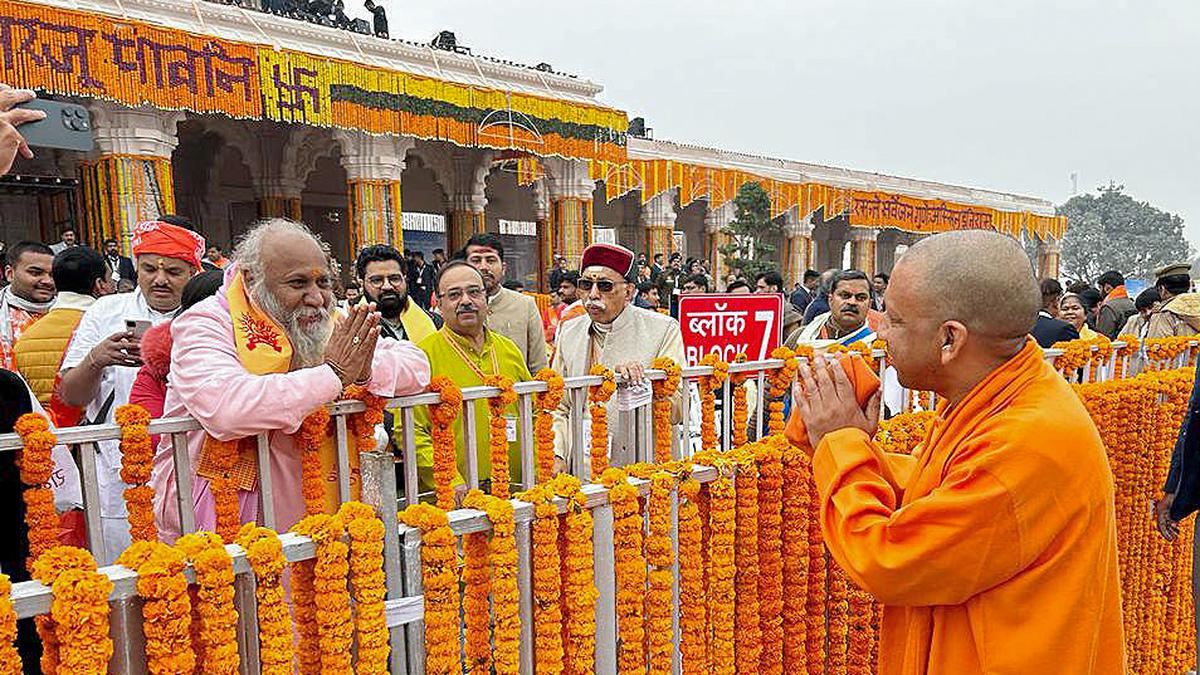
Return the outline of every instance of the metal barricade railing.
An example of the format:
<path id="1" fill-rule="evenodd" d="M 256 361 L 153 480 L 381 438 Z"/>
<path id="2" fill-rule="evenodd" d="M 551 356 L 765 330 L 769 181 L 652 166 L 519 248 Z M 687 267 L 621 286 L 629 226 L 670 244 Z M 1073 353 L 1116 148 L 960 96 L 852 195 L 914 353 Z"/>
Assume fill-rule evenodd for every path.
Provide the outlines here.
<path id="1" fill-rule="evenodd" d="M 420 499 L 416 449 L 414 409 L 439 403 L 439 394 L 427 393 L 392 399 L 386 406 L 397 418 L 396 452 L 360 452 L 361 499 L 376 508 L 386 525 L 384 547 L 388 625 L 392 632 L 392 673 L 424 673 L 424 650 L 420 531 L 397 523 L 401 502 L 412 504 Z M 581 481 L 594 522 L 594 565 L 597 590 L 597 673 L 616 673 L 616 631 L 611 509 L 605 487 L 590 483 L 583 440 L 588 388 L 600 384 L 599 376 L 565 378 L 564 385 L 572 420 L 570 468 Z M 140 608 L 136 592 L 136 574 L 115 564 L 100 569 L 114 582 L 111 619 L 115 641 L 113 672 L 140 672 L 145 664 Z M 99 559 L 106 556 L 101 528 L 96 464 L 97 442 L 120 439 L 120 428 L 113 424 L 55 430 L 60 444 L 78 447 L 89 545 Z M 148 432 L 170 438 L 182 532 L 196 530 L 188 434 L 202 429 L 192 418 L 165 418 L 151 421 Z M 532 672 L 533 654 L 531 540 L 532 505 L 514 500 L 520 601 L 522 672 Z M 233 559 L 243 673 L 258 672 L 258 637 L 253 575 L 242 548 L 232 543 L 226 547 Z M 548 390 L 545 381 L 515 383 L 522 488 L 531 488 L 535 479 L 534 394 Z M 330 405 L 337 455 L 339 495 L 344 502 L 351 496 L 347 415 L 366 411 L 362 401 L 342 401 Z M 477 416 L 472 402 L 498 395 L 497 387 L 464 388 L 462 413 L 467 485 L 477 487 L 480 481 L 474 441 Z M 691 385 L 713 371 L 708 366 L 682 369 L 683 425 L 671 425 L 673 457 L 682 459 L 692 456 L 688 420 L 699 413 L 691 408 Z M 647 403 L 628 412 L 626 428 L 609 427 L 632 438 L 630 462 L 653 460 L 654 430 Z M 784 365 L 779 359 L 729 365 L 730 373 L 756 373 L 755 415 L 747 434 L 752 442 L 763 435 L 767 398 L 765 374 Z M 21 619 L 50 612 L 51 589 L 33 580 L 13 585 L 14 608 Z M 450 524 L 455 536 L 491 529 L 485 513 L 461 508 L 450 513 Z M 260 524 L 277 530 L 270 469 L 259 472 Z M 290 563 L 315 558 L 315 547 L 309 538 L 290 533 L 280 533 L 284 555 Z M 718 444 L 723 451 L 731 448 L 731 385 L 727 382 L 719 393 Z M 256 436 L 259 467 L 270 467 L 271 446 L 268 432 Z M 23 446 L 17 434 L 0 435 L 0 452 L 16 451 Z M 697 466 L 692 476 L 702 484 L 716 478 L 715 469 Z M 678 570 L 676 564 L 674 634 L 678 661 Z M 874 352 L 881 378 L 887 367 L 883 350 Z M 672 538 L 677 550 L 677 508 L 672 508 Z M 650 381 L 666 378 L 664 371 L 647 371 Z M 649 482 L 630 479 L 644 494 Z M 565 511 L 567 500 L 557 499 L 560 512 Z M 1059 355 L 1047 349 L 1048 361 Z M 398 476 L 397 459 L 404 465 Z"/>

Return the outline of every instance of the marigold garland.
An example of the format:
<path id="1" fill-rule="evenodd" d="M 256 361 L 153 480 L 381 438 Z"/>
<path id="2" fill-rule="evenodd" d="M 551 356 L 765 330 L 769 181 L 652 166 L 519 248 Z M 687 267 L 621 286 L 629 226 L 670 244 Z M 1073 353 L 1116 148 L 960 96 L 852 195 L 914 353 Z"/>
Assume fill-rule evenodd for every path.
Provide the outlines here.
<path id="1" fill-rule="evenodd" d="M 782 519 L 787 525 L 782 532 L 783 656 L 783 670 L 788 673 L 804 672 L 806 668 L 806 645 L 807 625 L 805 617 L 808 588 L 808 522 L 811 506 L 811 476 L 807 453 L 785 442 L 782 463 Z"/>
<path id="2" fill-rule="evenodd" d="M 191 642 L 191 625 L 192 615 L 187 581 L 184 576 L 185 558 L 182 552 L 160 541 L 135 541 L 117 558 L 116 563 L 137 572 L 137 593 L 143 600 L 142 612 L 148 672 L 152 675 L 189 674 L 195 670 L 196 659 Z"/>
<path id="3" fill-rule="evenodd" d="M 399 514 L 399 519 L 406 525 L 419 529 L 423 535 L 421 548 L 426 652 L 426 672 L 430 675 L 461 675 L 462 669 L 459 654 L 459 640 L 458 565 L 455 538 L 445 511 L 429 504 L 413 504 Z"/>
<path id="4" fill-rule="evenodd" d="M 195 571 L 197 591 L 193 609 L 193 622 L 198 620 L 199 626 L 193 626 L 192 633 L 197 654 L 197 667 L 202 672 L 217 675 L 234 675 L 239 672 L 240 661 L 236 632 L 238 612 L 234 602 L 234 576 L 232 560 L 219 536 L 209 532 L 198 532 L 182 536 L 175 545 Z"/>
<path id="5" fill-rule="evenodd" d="M 807 573 L 807 600 L 804 615 L 806 623 L 807 656 L 809 672 L 822 672 L 824 662 L 822 657 L 826 643 L 826 553 L 820 519 L 820 504 L 815 491 L 810 488 L 813 498 L 809 500 L 808 528 L 806 537 L 808 550 Z"/>
<path id="6" fill-rule="evenodd" d="M 321 447 L 327 436 L 331 417 L 327 408 L 321 406 L 308 415 L 303 421 L 295 437 L 296 446 L 301 455 L 302 487 L 306 516 L 324 513 L 326 508 L 325 497 L 325 478 L 321 463 L 320 454 Z"/>
<path id="7" fill-rule="evenodd" d="M 729 378 L 729 364 L 721 360 L 717 354 L 711 352 L 700 361 L 700 365 L 713 368 L 713 373 L 700 378 L 698 385 L 701 402 L 701 436 L 703 449 L 714 449 L 718 447 L 718 438 L 715 420 L 715 408 L 716 392 Z"/>
<path id="8" fill-rule="evenodd" d="M 26 508 L 25 520 L 28 532 L 29 554 L 25 567 L 32 572 L 34 562 L 41 554 L 57 545 L 59 532 L 58 516 L 54 506 L 53 492 L 48 485 L 53 469 L 52 449 L 58 443 L 44 416 L 32 413 L 20 416 L 14 426 L 14 430 L 21 438 L 23 447 L 20 458 L 20 478 L 25 487 L 23 497 Z"/>
<path id="9" fill-rule="evenodd" d="M 589 412 L 591 423 L 590 455 L 592 480 L 597 481 L 608 467 L 608 443 L 607 404 L 616 390 L 615 377 L 612 370 L 597 363 L 591 369 L 589 375 L 601 377 L 601 384 L 590 388 L 588 392 Z"/>
<path id="10" fill-rule="evenodd" d="M 783 654 L 783 575 L 781 551 L 782 539 L 782 455 L 781 436 L 772 436 L 760 443 L 755 455 L 758 471 L 758 536 L 759 570 L 758 585 L 759 621 L 762 647 L 759 672 L 769 675 L 781 675 Z"/>
<path id="11" fill-rule="evenodd" d="M 485 561 L 490 578 L 488 582 L 492 597 L 492 609 L 495 621 L 490 656 L 496 675 L 517 675 L 519 667 L 520 620 L 519 615 L 519 593 L 517 581 L 518 554 L 516 548 L 513 504 L 506 499 L 486 495 L 477 490 L 469 492 L 463 506 L 484 511 L 492 525 L 492 535 L 489 539 L 484 532 Z M 483 604 L 483 646 L 487 647 L 487 593 L 482 596 Z M 470 616 L 464 599 L 464 613 L 470 630 Z M 470 594 L 471 587 L 464 570 L 464 581 Z M 481 665 L 476 668 L 481 672 L 490 672 L 487 668 Z M 468 633 L 468 650 L 470 647 L 470 633 Z"/>
<path id="12" fill-rule="evenodd" d="M 849 604 L 849 623 L 847 675 L 868 675 L 874 671 L 871 662 L 871 650 L 875 638 L 871 627 L 874 599 L 870 593 L 852 584 L 850 589 Z"/>
<path id="13" fill-rule="evenodd" d="M 214 498 L 215 530 L 225 543 L 232 543 L 237 536 L 240 526 L 240 506 L 238 496 L 238 488 L 232 477 L 232 473 L 239 460 L 243 440 L 219 441 L 210 435 L 206 435 L 202 452 L 204 456 L 209 457 L 218 475 L 210 480 L 210 489 Z"/>
<path id="14" fill-rule="evenodd" d="M 463 590 L 462 609 L 464 628 L 464 654 L 468 673 L 485 674 L 489 672 L 492 658 L 490 640 L 490 608 L 488 598 L 490 591 L 491 576 L 488 564 L 488 532 L 473 532 L 463 536 L 463 556 L 462 579 Z M 466 497 L 471 498 L 477 494 L 482 495 L 478 490 L 472 490 Z"/>
<path id="15" fill-rule="evenodd" d="M 610 467 L 599 479 L 609 490 L 609 500 L 613 513 L 614 567 L 616 585 L 616 609 L 620 642 L 618 659 L 619 671 L 645 673 L 646 667 L 644 610 L 645 604 L 647 572 L 643 548 L 643 534 L 644 522 L 637 488 L 629 483 L 625 471 Z"/>
<path id="16" fill-rule="evenodd" d="M 794 352 L 785 346 L 781 346 L 771 352 L 771 358 L 784 360 L 782 367 L 768 372 L 767 380 L 768 390 L 767 394 L 769 415 L 768 422 L 768 433 L 772 435 L 784 433 L 785 421 L 783 417 L 783 399 L 787 395 L 796 376 L 798 368 L 798 362 Z"/>
<path id="17" fill-rule="evenodd" d="M 674 573 L 673 568 L 675 558 L 671 538 L 671 493 L 675 478 L 670 473 L 659 471 L 652 476 L 647 509 L 649 528 L 645 543 L 646 561 L 649 566 L 648 585 L 645 596 L 645 609 L 649 656 L 649 674 L 654 675 L 664 675 L 671 672 L 673 647 L 672 642 L 673 629 L 672 622 Z"/>
<path id="18" fill-rule="evenodd" d="M 82 549 L 66 546 L 58 546 L 43 552 L 33 564 L 32 577 L 52 589 L 51 613 L 56 647 L 50 663 L 43 657 L 43 672 L 59 672 L 74 675 L 104 675 L 113 652 L 113 644 L 109 634 L 109 597 L 114 586 L 107 576 L 98 572 L 95 562 L 90 553 Z"/>
<path id="19" fill-rule="evenodd" d="M 342 521 L 350 538 L 349 551 L 350 584 L 353 591 L 357 662 L 354 672 L 366 675 L 381 675 L 387 672 L 390 652 L 390 635 L 386 620 L 386 581 L 383 556 L 385 527 L 373 508 L 360 502 L 353 501 L 342 504 L 338 516 Z"/>
<path id="20" fill-rule="evenodd" d="M 135 404 L 127 404 L 116 408 L 114 418 L 121 430 L 120 450 L 122 454 L 121 480 L 129 486 L 123 491 L 127 507 L 127 517 L 132 541 L 157 541 L 157 533 L 153 512 L 153 489 L 148 486 L 153 463 L 154 452 L 147 428 L 150 421 L 150 413 L 144 408 Z"/>
<path id="21" fill-rule="evenodd" d="M 748 446 L 741 450 L 748 458 L 738 463 L 735 486 L 736 500 L 736 610 L 737 616 L 736 655 L 737 673 L 753 673 L 759 670 L 762 647 L 759 623 L 760 612 L 758 588 L 759 567 L 758 536 L 759 513 L 758 506 L 758 481 L 757 468 L 752 460 L 754 446 Z"/>
<path id="22" fill-rule="evenodd" d="M 261 674 L 266 675 L 290 675 L 293 671 L 294 653 L 292 620 L 285 601 L 282 577 L 286 564 L 279 538 L 272 530 L 248 523 L 241 528 L 235 542 L 244 549 L 251 568 L 255 576 L 255 590 L 259 631 Z"/>
<path id="23" fill-rule="evenodd" d="M 557 409 L 564 397 L 565 385 L 562 376 L 549 368 L 544 368 L 537 374 L 535 379 L 546 382 L 548 391 L 534 394 L 535 416 L 534 429 L 537 470 L 537 482 L 541 483 L 550 479 L 553 475 L 554 455 L 553 411 Z"/>
<path id="24" fill-rule="evenodd" d="M 731 444 L 733 448 L 740 448 L 748 442 L 748 413 L 747 394 L 745 383 L 750 378 L 750 372 L 731 373 L 730 384 L 732 388 L 731 435 Z M 744 363 L 748 360 L 746 354 L 740 353 L 734 358 L 734 363 Z"/>
<path id="25" fill-rule="evenodd" d="M 598 596 L 594 581 L 593 554 L 593 518 L 586 506 L 586 499 L 581 491 L 578 479 L 569 475 L 559 475 L 549 483 L 556 495 L 569 500 L 563 535 L 564 544 L 562 557 L 565 634 L 564 646 L 566 671 L 572 675 L 592 675 L 594 671 L 595 636 L 595 603 Z"/>
<path id="26" fill-rule="evenodd" d="M 531 530 L 534 609 L 534 645 L 535 671 L 540 674 L 558 675 L 563 672 L 564 663 L 561 558 L 559 551 L 559 517 L 557 508 L 551 500 L 553 496 L 550 486 L 543 484 L 516 496 L 534 505 L 534 518 Z M 614 521 L 614 541 L 618 531 Z"/>
<path id="27" fill-rule="evenodd" d="M 710 563 L 710 578 L 707 597 L 709 606 L 708 615 L 712 630 L 711 663 L 713 672 L 718 675 L 733 675 L 735 667 L 735 578 L 736 506 L 734 484 L 727 471 L 731 467 L 723 462 L 716 462 L 719 473 L 717 478 L 709 485 L 710 505 L 709 510 L 710 535 L 708 543 L 708 556 Z"/>
<path id="28" fill-rule="evenodd" d="M 667 375 L 666 379 L 653 381 L 653 405 L 655 460 L 658 464 L 672 461 L 672 450 L 671 399 L 680 388 L 682 369 L 675 361 L 667 357 L 658 357 L 651 362 L 651 369 L 665 371 Z"/>
<path id="29" fill-rule="evenodd" d="M 428 386 L 429 391 L 440 393 L 440 402 L 429 407 L 431 427 L 431 439 L 433 451 L 433 474 L 435 481 L 438 507 L 448 511 L 455 507 L 455 496 L 452 484 L 457 471 L 456 448 L 453 426 L 461 411 L 463 402 L 461 389 L 449 378 L 444 376 L 435 376 Z"/>
<path id="30" fill-rule="evenodd" d="M 20 656 L 15 646 L 17 634 L 17 617 L 11 601 L 12 584 L 8 575 L 0 573 L 0 675 L 19 675 L 22 671 L 22 664 Z"/>
<path id="31" fill-rule="evenodd" d="M 707 603 L 704 572 L 702 521 L 699 506 L 700 484 L 689 476 L 679 484 L 678 527 L 680 614 L 679 618 L 681 641 L 680 645 L 682 672 L 686 675 L 701 675 L 711 672 L 708 656 L 708 630 Z"/>
<path id="32" fill-rule="evenodd" d="M 506 414 L 508 407 L 516 402 L 518 396 L 513 388 L 514 382 L 510 377 L 498 375 L 484 377 L 483 385 L 499 388 L 499 394 L 487 400 L 490 418 L 489 431 L 489 450 L 491 462 L 491 495 L 507 500 L 510 495 L 509 448 L 507 436 L 507 423 Z"/>
<path id="33" fill-rule="evenodd" d="M 316 604 L 315 587 L 315 574 L 316 558 L 294 561 L 291 566 L 291 597 L 294 608 L 294 618 L 298 640 L 296 646 L 299 672 L 303 675 L 312 675 L 321 673 L 321 659 L 320 632 L 317 621 L 318 608 Z"/>
<path id="34" fill-rule="evenodd" d="M 834 563 L 828 566 L 829 590 L 827 603 L 828 645 L 827 665 L 830 672 L 845 673 L 848 662 L 849 610 L 849 584 L 845 573 L 838 564 Z"/>
<path id="35" fill-rule="evenodd" d="M 351 672 L 351 650 L 353 639 L 353 626 L 348 585 L 349 568 L 347 544 L 341 539 L 345 528 L 338 516 L 321 513 L 307 516 L 293 527 L 292 531 L 313 540 L 316 545 L 316 562 L 313 568 L 313 602 L 317 609 L 316 619 L 320 649 L 321 672 Z"/>

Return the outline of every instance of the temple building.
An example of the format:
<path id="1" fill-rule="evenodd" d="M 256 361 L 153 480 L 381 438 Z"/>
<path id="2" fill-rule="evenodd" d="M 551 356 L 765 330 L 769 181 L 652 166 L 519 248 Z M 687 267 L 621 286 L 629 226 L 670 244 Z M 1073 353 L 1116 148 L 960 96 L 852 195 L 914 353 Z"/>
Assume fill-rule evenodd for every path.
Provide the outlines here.
<path id="1" fill-rule="evenodd" d="M 340 260 L 349 260 L 361 245 L 384 242 L 429 253 L 437 247 L 452 251 L 474 232 L 496 232 L 507 242 L 510 275 L 534 286 L 558 253 L 574 264 L 588 242 L 613 241 L 650 255 L 678 251 L 689 257 L 709 257 L 720 277 L 720 254 L 738 187 L 753 180 L 765 187 L 782 233 L 775 243 L 785 275 L 794 280 L 805 269 L 852 265 L 868 272 L 890 270 L 897 250 L 927 233 L 985 227 L 1039 242 L 1041 275 L 1057 276 L 1058 246 L 1067 224 L 1044 199 L 673 143 L 630 134 L 628 114 L 599 100 L 603 87 L 586 79 L 431 45 L 372 37 L 228 4 L 171 0 L 88 0 L 69 4 L 0 0 L 1 82 L 87 105 L 95 128 L 94 152 L 43 151 L 0 180 L 0 240 L 56 240 L 63 229 L 74 228 L 92 245 L 111 235 L 127 248 L 134 223 L 167 212 L 190 218 L 210 241 L 227 248 L 258 218 L 277 215 L 300 219 L 322 233 Z"/>

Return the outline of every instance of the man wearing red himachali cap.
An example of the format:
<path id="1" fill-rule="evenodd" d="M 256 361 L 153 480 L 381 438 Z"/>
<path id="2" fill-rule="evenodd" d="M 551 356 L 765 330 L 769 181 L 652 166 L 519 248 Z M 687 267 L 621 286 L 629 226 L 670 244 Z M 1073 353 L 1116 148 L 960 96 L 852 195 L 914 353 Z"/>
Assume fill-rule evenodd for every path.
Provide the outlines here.
<path id="1" fill-rule="evenodd" d="M 137 289 L 131 293 L 110 295 L 99 299 L 85 312 L 63 358 L 60 396 L 67 405 L 86 406 L 85 421 L 98 424 L 112 423 L 115 409 L 128 402 L 133 382 L 141 365 L 139 339 L 126 325 L 126 320 L 147 321 L 155 325 L 171 319 L 179 308 L 183 289 L 189 279 L 200 271 L 205 248 L 204 238 L 190 230 L 162 221 L 138 223 L 133 233 L 132 248 L 137 274 Z M 126 486 L 120 478 L 121 458 L 118 441 L 100 441 L 97 462 L 100 509 L 104 543 L 103 550 L 92 550 L 100 566 L 110 564 L 130 543 L 123 491 Z"/>
<path id="2" fill-rule="evenodd" d="M 674 318 L 637 307 L 632 302 L 635 286 L 630 283 L 635 254 L 621 246 L 605 244 L 593 244 L 583 252 L 577 288 L 587 314 L 560 324 L 556 338 L 556 348 L 551 368 L 566 377 L 585 376 L 596 363 L 606 366 L 628 381 L 640 383 L 653 359 L 667 357 L 682 365 L 685 356 L 679 324 Z M 582 420 L 571 420 L 570 399 L 565 397 L 562 404 L 554 414 L 555 450 L 559 470 L 566 469 L 569 456 L 587 462 L 588 454 L 586 448 L 571 449 L 571 428 L 582 423 L 584 430 L 591 427 Z M 615 396 L 608 403 L 610 436 L 610 454 L 614 461 L 621 463 L 636 461 L 625 442 L 627 435 L 616 431 L 631 428 L 617 419 L 618 409 Z M 680 387 L 673 399 L 673 423 L 679 423 L 681 416 L 680 405 L 685 387 Z"/>

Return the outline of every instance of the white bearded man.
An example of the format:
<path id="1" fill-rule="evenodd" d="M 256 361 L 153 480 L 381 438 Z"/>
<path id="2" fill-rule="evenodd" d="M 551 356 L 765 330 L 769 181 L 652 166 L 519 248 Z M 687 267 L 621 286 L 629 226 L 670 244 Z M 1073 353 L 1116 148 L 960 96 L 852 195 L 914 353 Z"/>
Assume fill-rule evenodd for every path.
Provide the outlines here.
<path id="1" fill-rule="evenodd" d="M 678 322 L 671 317 L 637 307 L 632 302 L 634 286 L 629 280 L 635 258 L 632 252 L 622 247 L 608 244 L 593 244 L 584 250 L 577 286 L 587 314 L 560 325 L 551 368 L 566 378 L 587 375 L 595 363 L 607 366 L 628 382 L 639 384 L 644 380 L 644 372 L 655 358 L 667 357 L 682 365 L 684 360 L 683 342 Z M 570 419 L 570 397 L 565 398 L 554 416 L 556 471 L 567 470 L 566 458 L 570 456 L 571 428 L 585 421 Z M 610 434 L 610 453 L 616 465 L 634 460 L 632 450 Z M 686 389 L 680 386 L 673 399 L 672 423 L 681 421 L 681 401 Z M 615 397 L 609 401 L 609 430 L 615 431 L 622 426 L 614 422 L 617 406 Z M 587 457 L 583 450 L 576 455 Z"/>
<path id="2" fill-rule="evenodd" d="M 97 299 L 84 313 L 62 360 L 59 396 L 67 406 L 87 407 L 83 414 L 89 424 L 113 423 L 115 409 L 129 402 L 132 386 L 141 365 L 139 336 L 127 329 L 126 320 L 145 321 L 155 325 L 171 319 L 180 307 L 182 291 L 188 280 L 200 270 L 204 239 L 190 230 L 161 221 L 138 223 L 133 234 L 132 251 L 136 260 L 137 289 L 132 293 L 110 295 Z M 93 551 L 100 565 L 109 564 L 131 543 L 124 494 L 126 485 L 120 478 L 121 456 L 118 440 L 98 442 L 97 468 L 104 551 Z"/>
<path id="3" fill-rule="evenodd" d="M 379 340 L 379 317 L 372 304 L 360 303 L 349 308 L 347 316 L 335 317 L 331 269 L 323 245 L 303 224 L 274 218 L 251 228 L 235 251 L 234 264 L 225 270 L 225 284 L 216 296 L 198 303 L 172 323 L 173 350 L 164 416 L 192 415 L 205 429 L 187 434 L 193 475 L 193 503 L 198 529 L 215 529 L 215 503 L 208 476 L 214 475 L 204 454 L 206 432 L 221 442 L 268 433 L 276 530 L 284 532 L 304 516 L 301 456 L 294 437 L 306 415 L 339 398 L 346 386 L 359 383 L 378 396 L 388 397 L 418 393 L 428 384 L 431 368 L 423 353 L 408 341 Z M 151 484 L 155 490 L 155 513 L 161 539 L 170 543 L 181 534 L 172 449 L 165 437 L 157 452 Z M 259 519 L 257 470 L 247 444 L 242 444 L 242 458 L 233 476 L 238 488 L 241 523 Z M 320 450 L 326 485 L 326 508 L 336 497 L 333 445 L 327 437 Z M 357 472 L 350 477 L 356 488 Z"/>

